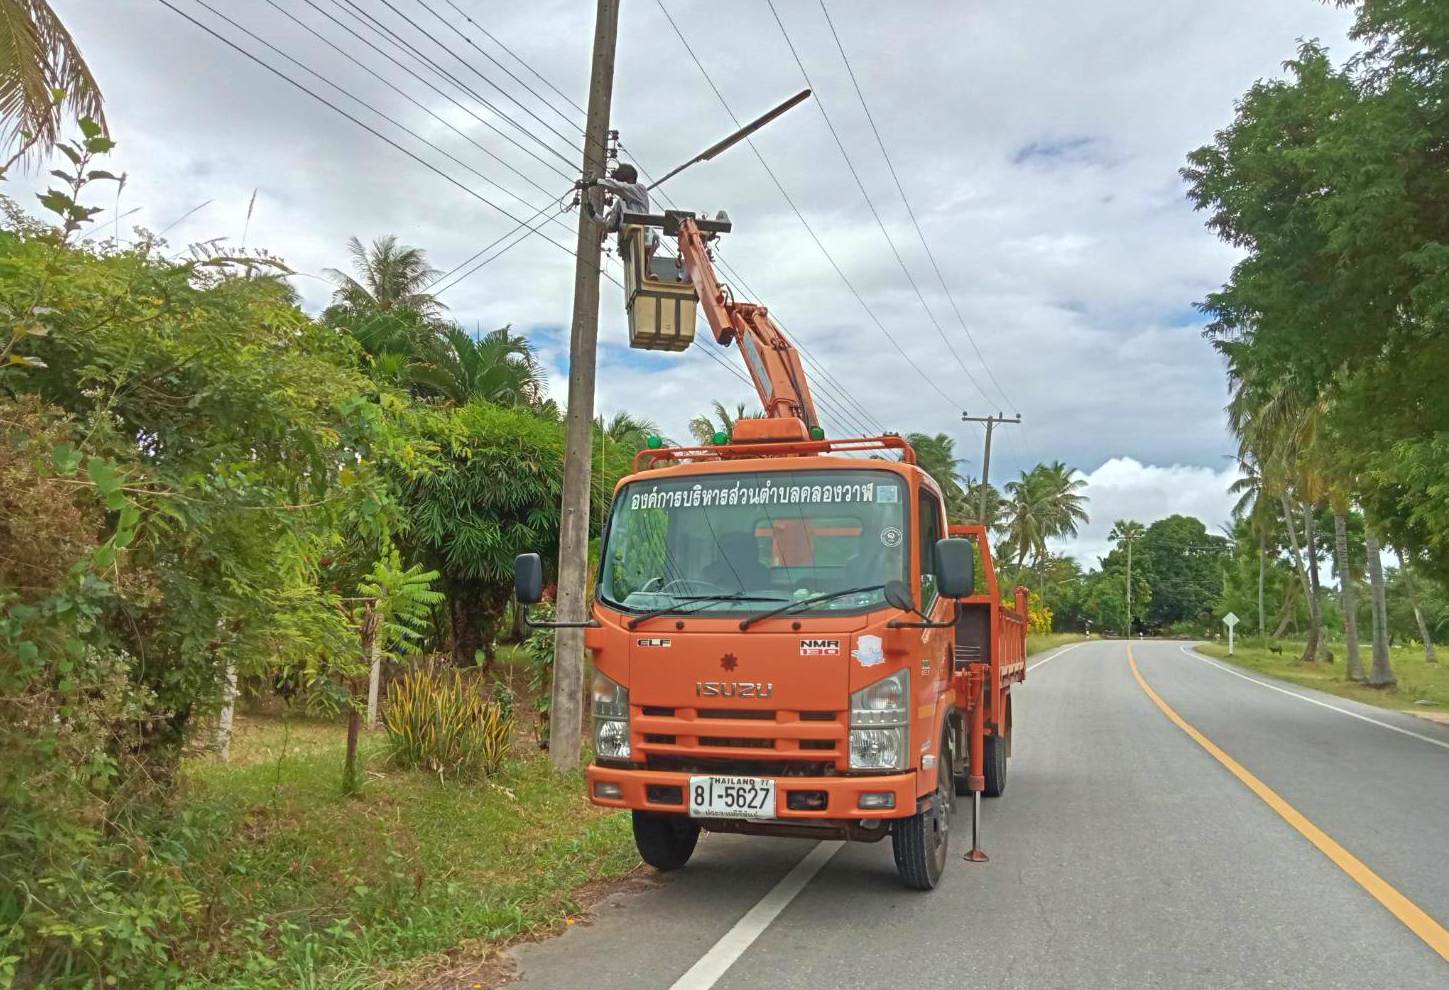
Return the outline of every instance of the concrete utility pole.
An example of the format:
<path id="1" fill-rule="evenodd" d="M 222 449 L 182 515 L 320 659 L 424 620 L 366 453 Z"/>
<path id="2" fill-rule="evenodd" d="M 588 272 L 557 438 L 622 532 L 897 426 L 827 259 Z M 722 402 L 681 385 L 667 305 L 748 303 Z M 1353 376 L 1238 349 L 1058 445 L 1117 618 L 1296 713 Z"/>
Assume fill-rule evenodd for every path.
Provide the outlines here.
<path id="1" fill-rule="evenodd" d="M 591 482 L 591 449 L 595 384 L 601 250 L 598 227 L 584 207 L 579 214 L 576 254 L 576 278 L 573 304 L 560 539 L 557 616 L 560 621 L 584 622 L 589 616 L 586 598 Z M 576 769 L 580 760 L 584 658 L 583 629 L 562 627 L 556 633 L 550 725 L 552 763 L 560 770 Z M 598 0 L 583 159 L 583 176 L 595 179 L 604 175 L 620 0 Z M 583 194 L 596 207 L 601 206 L 601 190 L 592 187 Z"/>
<path id="2" fill-rule="evenodd" d="M 989 472 L 992 438 L 995 425 L 1009 423 L 1018 424 L 1022 421 L 1019 413 L 1014 417 L 1006 417 L 1000 412 L 994 416 L 971 416 L 963 411 L 962 422 L 980 422 L 986 425 L 985 443 L 981 483 L 982 487 L 979 510 L 980 522 L 986 525 L 986 504 L 989 493 Z"/>

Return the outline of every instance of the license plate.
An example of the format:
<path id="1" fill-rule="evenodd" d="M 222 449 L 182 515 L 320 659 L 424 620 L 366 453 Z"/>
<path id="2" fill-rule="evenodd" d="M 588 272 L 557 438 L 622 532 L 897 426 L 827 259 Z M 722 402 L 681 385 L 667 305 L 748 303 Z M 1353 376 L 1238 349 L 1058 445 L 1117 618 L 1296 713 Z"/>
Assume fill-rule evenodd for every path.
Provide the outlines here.
<path id="1" fill-rule="evenodd" d="M 688 808 L 691 816 L 759 819 L 776 817 L 776 781 L 766 778 L 725 776 L 691 776 L 689 786 Z"/>

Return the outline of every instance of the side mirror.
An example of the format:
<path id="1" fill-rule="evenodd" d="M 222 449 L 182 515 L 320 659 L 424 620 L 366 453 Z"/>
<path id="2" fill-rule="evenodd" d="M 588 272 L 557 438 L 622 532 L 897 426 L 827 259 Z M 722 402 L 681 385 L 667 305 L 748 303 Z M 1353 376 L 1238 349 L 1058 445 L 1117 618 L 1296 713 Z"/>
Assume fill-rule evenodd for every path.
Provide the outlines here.
<path id="1" fill-rule="evenodd" d="M 975 564 L 975 549 L 971 540 L 963 538 L 948 538 L 937 541 L 934 548 L 935 568 L 938 590 L 943 596 L 956 599 L 970 597 L 974 590 Z"/>
<path id="2" fill-rule="evenodd" d="M 519 603 L 524 605 L 535 604 L 543 599 L 543 569 L 540 555 L 536 553 L 519 554 L 515 559 L 514 578 L 515 595 Z"/>
<path id="3" fill-rule="evenodd" d="M 886 582 L 883 591 L 886 602 L 894 608 L 906 612 L 917 613 L 915 601 L 906 582 L 899 579 L 893 579 Z"/>

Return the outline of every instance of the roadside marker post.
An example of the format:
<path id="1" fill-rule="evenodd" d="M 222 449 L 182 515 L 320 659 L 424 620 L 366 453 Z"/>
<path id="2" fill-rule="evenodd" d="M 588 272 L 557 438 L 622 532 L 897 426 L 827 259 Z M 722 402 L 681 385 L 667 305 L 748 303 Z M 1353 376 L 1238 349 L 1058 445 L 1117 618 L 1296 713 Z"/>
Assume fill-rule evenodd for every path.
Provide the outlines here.
<path id="1" fill-rule="evenodd" d="M 1232 657 L 1234 650 L 1234 629 L 1240 620 L 1234 613 L 1230 612 L 1223 617 L 1223 624 L 1227 627 L 1228 633 L 1228 655 Z"/>

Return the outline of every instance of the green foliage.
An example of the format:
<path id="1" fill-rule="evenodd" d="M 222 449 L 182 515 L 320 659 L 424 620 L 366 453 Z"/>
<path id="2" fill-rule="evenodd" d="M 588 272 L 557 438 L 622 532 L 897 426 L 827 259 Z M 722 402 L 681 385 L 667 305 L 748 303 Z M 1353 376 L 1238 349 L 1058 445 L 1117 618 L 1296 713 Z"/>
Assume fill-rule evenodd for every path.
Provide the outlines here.
<path id="1" fill-rule="evenodd" d="M 428 666 L 407 673 L 391 683 L 382 715 L 392 762 L 407 769 L 425 769 L 441 778 L 478 779 L 497 773 L 508 753 L 514 728 L 512 719 L 481 689 L 478 677 L 468 672 Z"/>
<path id="2" fill-rule="evenodd" d="M 1449 42 L 1442 5 L 1415 0 L 1369 0 L 1357 5 L 1353 35 L 1364 51 L 1340 68 L 1317 42 L 1302 43 L 1285 80 L 1258 82 L 1239 100 L 1234 121 L 1190 157 L 1184 172 L 1192 202 L 1207 213 L 1209 226 L 1245 252 L 1226 284 L 1202 304 L 1212 320 L 1206 333 L 1229 361 L 1235 428 L 1274 496 L 1285 491 L 1296 505 L 1357 501 L 1391 544 L 1422 551 L 1425 569 L 1449 575 L 1449 397 L 1440 383 L 1449 355 L 1444 329 L 1449 321 L 1449 173 L 1443 166 L 1443 136 L 1449 126 Z"/>
<path id="3" fill-rule="evenodd" d="M 358 585 L 361 595 L 372 600 L 382 651 L 397 660 L 406 652 L 416 649 L 431 631 L 431 619 L 434 608 L 444 601 L 445 596 L 431 587 L 440 575 L 435 571 L 425 571 L 419 563 L 404 568 L 395 549 L 376 562 L 372 572 Z"/>
<path id="4" fill-rule="evenodd" d="M 915 451 L 917 464 L 936 482 L 941 491 L 946 504 L 947 518 L 953 522 L 975 517 L 978 513 L 967 504 L 963 478 L 958 471 L 962 460 L 955 455 L 954 439 L 943 433 L 931 434 L 913 433 L 905 437 Z"/>
<path id="5" fill-rule="evenodd" d="M 550 719 L 556 637 L 553 629 L 539 628 L 530 631 L 524 643 L 524 655 L 527 659 L 529 674 L 529 689 L 535 698 L 534 706 L 537 719 L 535 733 L 540 748 L 547 748 L 550 740 Z M 545 603 L 533 608 L 532 617 L 537 621 L 551 621 L 556 617 L 552 604 Z"/>
<path id="6" fill-rule="evenodd" d="M 1019 576 L 1028 559 L 1041 560 L 1048 556 L 1047 542 L 1053 539 L 1075 536 L 1079 524 L 1087 521 L 1086 497 L 1079 493 L 1086 481 L 1076 477 L 1076 471 L 1060 461 L 1036 466 L 1005 486 L 1007 500 L 1001 525 L 1005 539 L 1000 551 L 1002 561 L 1012 560 Z"/>

